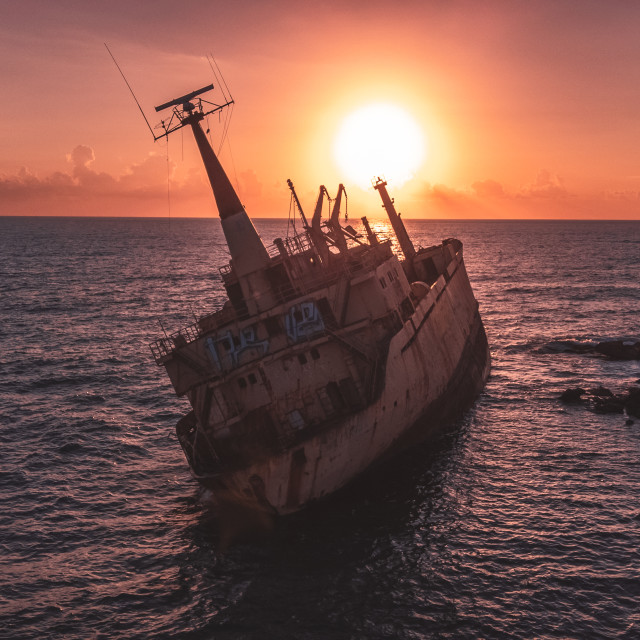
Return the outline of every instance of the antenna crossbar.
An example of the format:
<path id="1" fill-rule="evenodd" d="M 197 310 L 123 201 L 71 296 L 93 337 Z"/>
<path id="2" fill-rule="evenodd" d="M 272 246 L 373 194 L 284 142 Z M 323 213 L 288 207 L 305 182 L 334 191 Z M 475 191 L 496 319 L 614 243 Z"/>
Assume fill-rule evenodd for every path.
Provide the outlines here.
<path id="1" fill-rule="evenodd" d="M 170 117 L 167 121 L 163 120 L 156 128 L 162 129 L 162 133 L 153 136 L 155 141 L 167 136 L 177 130 L 192 122 L 194 118 L 200 120 L 213 113 L 218 112 L 234 104 L 234 100 L 230 100 L 220 105 L 203 100 L 199 98 L 197 101 L 197 105 L 189 102 L 189 96 L 192 97 L 200 92 L 193 92 L 159 107 L 156 107 L 156 111 L 173 106 L 173 110 Z"/>
<path id="2" fill-rule="evenodd" d="M 215 85 L 211 84 L 207 86 L 170 101 L 159 106 L 155 107 L 155 111 L 158 112 L 163 110 L 172 106 L 178 106 L 187 104 L 191 99 L 208 91 L 213 90 L 214 86 Z"/>

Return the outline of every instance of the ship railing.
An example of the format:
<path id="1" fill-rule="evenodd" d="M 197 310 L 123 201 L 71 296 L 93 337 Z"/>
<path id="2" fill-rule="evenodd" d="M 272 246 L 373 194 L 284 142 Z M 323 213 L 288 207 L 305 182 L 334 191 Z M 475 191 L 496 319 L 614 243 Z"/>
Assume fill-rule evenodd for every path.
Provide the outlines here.
<path id="1" fill-rule="evenodd" d="M 150 348 L 153 356 L 156 363 L 161 364 L 161 361 L 167 356 L 171 354 L 175 345 L 172 339 L 168 337 L 158 339 L 150 344 Z"/>
<path id="2" fill-rule="evenodd" d="M 356 276 L 363 271 L 373 270 L 378 266 L 381 261 L 379 253 L 371 251 L 361 254 L 356 261 L 347 261 L 338 259 L 335 265 L 323 270 L 317 275 L 309 277 L 306 273 L 304 277 L 296 278 L 295 283 L 282 285 L 276 291 L 286 299 L 297 296 L 301 294 L 308 294 L 323 288 L 331 286 L 335 284 L 342 279 L 349 279 Z"/>
<path id="3" fill-rule="evenodd" d="M 199 332 L 196 338 L 203 334 L 213 331 L 237 318 L 237 312 L 232 306 L 227 306 L 217 311 L 200 317 L 196 324 Z"/>
<path id="4" fill-rule="evenodd" d="M 309 295 L 321 289 L 332 286 L 342 279 L 350 279 L 363 271 L 375 269 L 380 262 L 379 248 L 377 251 L 369 251 L 359 255 L 357 261 L 339 261 L 332 267 L 311 278 L 305 276 L 296 279 L 294 283 L 280 285 L 275 292 L 280 301 L 286 301 L 294 299 L 302 295 Z M 170 335 L 158 339 L 149 345 L 155 360 L 159 364 L 177 348 L 193 342 L 203 335 L 217 329 L 233 320 L 243 320 L 249 317 L 249 312 L 240 313 L 231 306 L 201 317 L 195 322 Z M 287 240 L 299 239 L 292 245 L 307 250 L 310 246 L 307 236 L 300 235 Z M 226 265 L 227 273 L 230 273 L 230 266 Z"/>
<path id="5" fill-rule="evenodd" d="M 158 339 L 150 344 L 151 351 L 157 363 L 160 364 L 163 359 L 168 356 L 177 348 L 181 347 L 198 339 L 203 333 L 200 325 L 200 321 L 182 328 L 178 331 Z"/>
<path id="6" fill-rule="evenodd" d="M 284 239 L 283 244 L 288 256 L 292 256 L 302 254 L 312 249 L 312 245 L 307 233 L 301 233 Z M 220 273 L 225 281 L 232 273 L 232 265 L 229 263 L 218 268 Z M 271 244 L 266 247 L 268 255 L 272 258 L 276 258 L 280 256 L 280 251 L 275 244 Z"/>
<path id="7" fill-rule="evenodd" d="M 284 243 L 289 255 L 294 255 L 303 253 L 309 250 L 312 246 L 308 236 L 305 232 L 304 234 L 299 234 L 285 239 Z"/>
<path id="8" fill-rule="evenodd" d="M 271 244 L 266 247 L 268 255 L 272 258 L 276 258 L 280 256 L 281 255 L 279 250 L 275 244 Z"/>

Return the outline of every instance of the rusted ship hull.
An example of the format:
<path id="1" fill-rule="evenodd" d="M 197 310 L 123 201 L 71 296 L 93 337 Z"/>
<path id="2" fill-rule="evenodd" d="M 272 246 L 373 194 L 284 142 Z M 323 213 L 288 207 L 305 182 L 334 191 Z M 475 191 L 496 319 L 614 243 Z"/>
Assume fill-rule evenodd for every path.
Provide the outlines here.
<path id="1" fill-rule="evenodd" d="M 212 187 L 231 259 L 219 272 L 228 297 L 223 307 L 198 319 L 195 324 L 150 345 L 158 366 L 164 366 L 178 396 L 187 396 L 193 410 L 177 423 L 176 433 L 195 477 L 220 501 L 287 515 L 336 491 L 384 457 L 440 425 L 467 406 L 481 390 L 490 370 L 490 357 L 484 330 L 464 264 L 462 242 L 451 238 L 428 248 L 415 248 L 382 178 L 374 181 L 398 244 L 377 236 L 363 216 L 363 233 L 340 222 L 340 203 L 348 197 L 342 183 L 333 199 L 321 185 L 311 223 L 306 219 L 291 180 L 288 184 L 304 230 L 286 239 L 276 238 L 270 250 L 264 245 L 202 129 L 200 121 L 226 105 L 205 109 L 204 101 L 190 102 L 212 87 L 206 87 L 161 105 L 157 110 L 174 107 L 173 116 L 162 124 L 166 135 L 185 126 L 191 127 Z M 332 205 L 330 219 L 321 221 L 325 196 Z"/>
<path id="2" fill-rule="evenodd" d="M 292 513 L 336 491 L 374 464 L 440 429 L 471 405 L 483 388 L 490 371 L 490 354 L 485 332 L 469 282 L 460 249 L 446 275 L 441 275 L 390 343 L 382 394 L 373 404 L 279 454 L 246 468 L 199 478 L 203 485 L 211 489 L 216 500 L 243 504 L 248 507 L 271 510 L 281 514 Z"/>

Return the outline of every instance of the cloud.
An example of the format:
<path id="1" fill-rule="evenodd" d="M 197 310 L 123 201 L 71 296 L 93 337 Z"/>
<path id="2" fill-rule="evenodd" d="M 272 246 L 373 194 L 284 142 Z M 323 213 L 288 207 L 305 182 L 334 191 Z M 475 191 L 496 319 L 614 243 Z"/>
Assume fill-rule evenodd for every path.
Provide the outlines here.
<path id="1" fill-rule="evenodd" d="M 450 218 L 561 219 L 637 219 L 639 194 L 637 190 L 591 194 L 573 192 L 566 186 L 562 177 L 546 169 L 540 169 L 531 182 L 521 187 L 509 189 L 497 180 L 489 178 L 473 182 L 470 188 L 454 188 L 444 185 L 423 183 L 413 195 L 411 209 L 406 211 L 408 217 Z"/>
<path id="2" fill-rule="evenodd" d="M 570 195 L 564 185 L 561 177 L 545 169 L 541 169 L 538 173 L 534 182 L 522 189 L 519 195 L 526 197 L 547 198 L 565 198 Z"/>
<path id="3" fill-rule="evenodd" d="M 71 153 L 67 155 L 67 159 L 73 163 L 75 169 L 86 168 L 95 160 L 95 155 L 92 148 L 84 145 L 78 145 Z"/>
<path id="4" fill-rule="evenodd" d="M 95 158 L 94 149 L 85 145 L 78 145 L 65 157 L 71 166 L 68 172 L 57 171 L 41 178 L 24 166 L 16 174 L 0 176 L 0 213 L 7 215 L 166 215 L 168 178 L 170 182 L 169 188 L 176 202 L 190 203 L 193 199 L 203 198 L 208 195 L 201 173 L 189 172 L 184 180 L 175 179 L 175 163 L 155 154 L 151 154 L 142 161 L 129 166 L 123 174 L 118 176 L 96 171 L 92 168 Z M 199 209 L 192 208 L 180 214 L 198 215 Z M 146 200 L 144 210 L 140 204 L 141 198 Z"/>
<path id="5" fill-rule="evenodd" d="M 477 181 L 472 184 L 472 188 L 476 195 L 481 198 L 500 198 L 506 195 L 505 191 L 501 183 L 491 179 L 481 181 Z"/>
<path id="6" fill-rule="evenodd" d="M 58 171 L 40 177 L 25 166 L 12 175 L 0 175 L 0 215 L 174 216 L 216 216 L 215 206 L 206 176 L 200 168 L 185 168 L 179 176 L 176 164 L 162 155 L 150 154 L 141 161 L 130 165 L 120 176 L 94 170 L 96 154 L 88 145 L 77 145 L 66 157 L 69 166 L 67 171 Z M 551 218 L 638 219 L 638 190 L 613 191 L 593 196 L 581 195 L 570 191 L 560 176 L 546 169 L 541 169 L 530 183 L 516 189 L 509 189 L 496 179 L 487 178 L 473 182 L 469 188 L 453 188 L 444 184 L 414 183 L 399 201 L 407 218 Z M 280 215 L 289 195 L 281 186 L 265 186 L 251 169 L 238 174 L 238 192 L 250 215 L 255 217 Z"/>

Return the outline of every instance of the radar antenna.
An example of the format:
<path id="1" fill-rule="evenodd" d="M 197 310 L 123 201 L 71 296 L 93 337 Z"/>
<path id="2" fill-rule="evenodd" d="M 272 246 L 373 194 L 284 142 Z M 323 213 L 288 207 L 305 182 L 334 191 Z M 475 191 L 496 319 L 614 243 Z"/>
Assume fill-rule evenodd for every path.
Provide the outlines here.
<path id="1" fill-rule="evenodd" d="M 193 120 L 201 120 L 213 113 L 219 112 L 235 103 L 230 95 L 225 103 L 221 104 L 214 103 L 199 97 L 203 94 L 214 89 L 214 85 L 211 84 L 200 89 L 196 90 L 155 107 L 155 111 L 159 112 L 169 108 L 173 107 L 170 118 L 162 121 L 156 128 L 163 131 L 158 135 L 154 135 L 154 140 L 156 141 L 185 126 Z"/>

